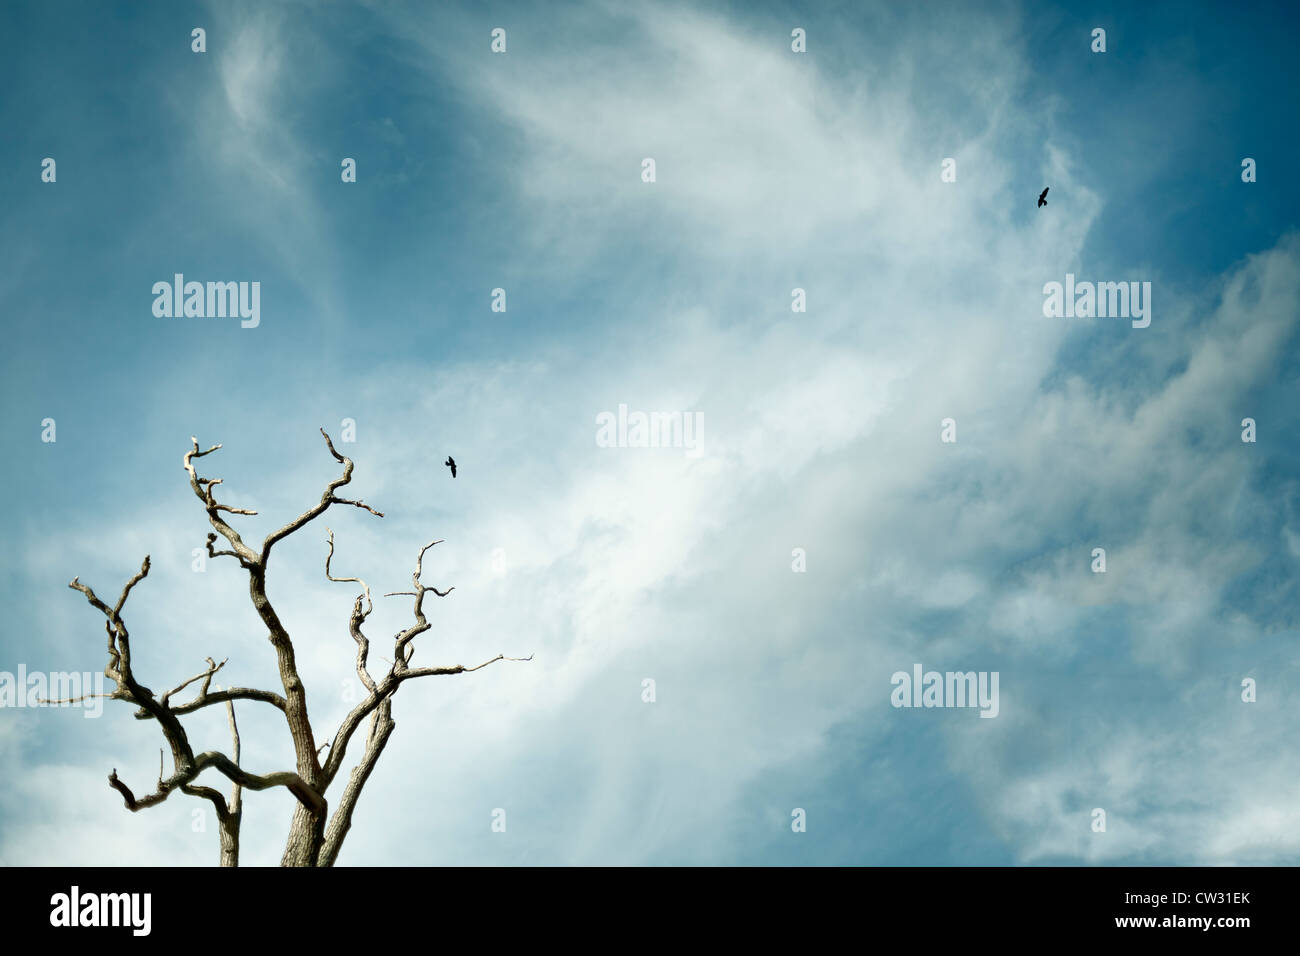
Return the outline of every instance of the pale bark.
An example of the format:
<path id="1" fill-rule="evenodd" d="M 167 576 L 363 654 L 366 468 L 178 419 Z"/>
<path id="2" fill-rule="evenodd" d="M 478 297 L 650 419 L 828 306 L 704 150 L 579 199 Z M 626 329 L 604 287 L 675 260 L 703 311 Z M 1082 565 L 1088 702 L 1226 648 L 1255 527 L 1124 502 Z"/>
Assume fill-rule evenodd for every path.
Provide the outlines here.
<path id="1" fill-rule="evenodd" d="M 414 623 L 394 636 L 393 664 L 377 681 L 368 670 L 369 641 L 361 629 L 373 609 L 369 586 L 358 577 L 333 577 L 334 535 L 329 531 L 325 570 L 328 581 L 361 585 L 349 619 L 349 632 L 357 647 L 356 670 L 367 696 L 347 715 L 329 743 L 318 748 L 309 718 L 306 691 L 297 669 L 292 640 L 266 593 L 266 571 L 273 546 L 337 504 L 354 506 L 382 518 L 383 514 L 360 501 L 339 497 L 336 492 L 351 481 L 354 462 L 338 453 L 322 428 L 328 451 L 343 468 L 343 474 L 328 484 L 318 503 L 264 539 L 260 551 L 249 547 L 222 515 L 251 515 L 255 512 L 218 503 L 212 492 L 223 480 L 200 478 L 193 461 L 221 448 L 220 444 L 201 451 L 195 438 L 182 463 L 215 531 L 207 535 L 206 547 L 210 557 L 231 556 L 249 575 L 249 598 L 266 628 L 277 662 L 283 693 L 243 687 L 212 688 L 212 677 L 227 664 L 207 657 L 207 668 L 159 696 L 137 682 L 132 671 L 130 640 L 121 612 L 131 591 L 149 573 L 150 559 L 146 556 L 139 572 L 128 581 L 112 609 L 76 578 L 70 583 L 104 616 L 109 660 L 104 673 L 116 686 L 107 696 L 136 705 L 136 718 L 156 720 L 171 752 L 174 772 L 165 778 L 161 765 L 156 789 L 140 798 L 113 771 L 108 780 L 132 812 L 161 803 L 176 790 L 211 801 L 218 820 L 221 866 L 236 866 L 239 859 L 243 791 L 284 787 L 297 798 L 281 863 L 286 866 L 333 866 L 350 828 L 359 797 L 395 727 L 391 714 L 391 698 L 409 678 L 469 673 L 500 660 L 531 660 L 500 655 L 473 667 L 459 665 L 413 668 L 414 639 L 431 628 L 422 609 L 426 592 L 442 597 L 451 593 L 421 584 L 423 557 L 439 540 L 421 548 L 412 577 L 414 591 L 394 593 L 414 596 Z M 240 737 L 233 706 L 236 699 L 268 704 L 283 712 L 296 756 L 294 769 L 259 775 L 240 767 Z M 215 751 L 194 753 L 179 717 L 221 702 L 226 706 L 232 741 L 231 755 Z M 370 716 L 364 750 L 330 816 L 327 791 L 340 770 L 353 732 Z M 195 783 L 197 776 L 211 767 L 232 782 L 230 801 L 218 790 Z M 195 683 L 201 684 L 194 698 L 176 705 L 170 699 Z M 219 535 L 230 547 L 214 548 Z M 318 754 L 327 746 L 329 752 L 323 765 Z"/>

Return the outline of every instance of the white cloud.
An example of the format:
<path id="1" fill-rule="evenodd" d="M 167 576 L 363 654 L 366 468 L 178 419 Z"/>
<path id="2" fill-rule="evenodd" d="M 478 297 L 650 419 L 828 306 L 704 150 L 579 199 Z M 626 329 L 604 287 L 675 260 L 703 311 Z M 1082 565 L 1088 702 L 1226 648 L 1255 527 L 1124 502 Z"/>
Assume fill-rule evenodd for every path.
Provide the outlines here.
<path id="1" fill-rule="evenodd" d="M 446 537 L 426 562 L 426 581 L 458 589 L 435 603 L 417 661 L 474 663 L 503 652 L 536 660 L 408 686 L 397 699 L 397 733 L 361 804 L 342 862 L 728 860 L 723 828 L 761 774 L 822 750 L 828 729 L 847 721 L 891 729 L 887 675 L 902 665 L 1006 660 L 1000 720 L 950 725 L 948 758 L 1019 859 L 1177 852 L 1173 838 L 1232 808 L 1198 843 L 1216 860 L 1255 849 L 1256 827 L 1287 824 L 1281 804 L 1226 785 L 1186 812 L 1175 788 L 1192 785 L 1201 759 L 1170 736 L 1122 737 L 1075 767 L 1047 755 L 1027 770 L 1014 765 L 1016 748 L 1039 732 L 1015 680 L 1036 681 L 1043 658 L 1063 664 L 1082 651 L 1071 628 L 1091 608 L 1118 603 L 1162 615 L 1189 594 L 1200 596 L 1172 620 L 1148 620 L 1134 638 L 1134 659 L 1167 676 L 1185 672 L 1193 647 L 1184 632 L 1213 612 L 1231 577 L 1259 558 L 1220 521 L 1188 528 L 1189 508 L 1203 516 L 1248 473 L 1249 464 L 1185 445 L 1182 425 L 1213 420 L 1226 399 L 1265 372 L 1298 314 L 1296 245 L 1255 258 L 1204 327 L 1179 335 L 1159 310 L 1146 331 L 1115 324 L 1087 343 L 1106 350 L 1132 334 L 1160 338 L 1155 351 L 1187 356 L 1187 369 L 1148 396 L 1074 379 L 1043 387 L 1074 326 L 1041 317 L 1041 286 L 1074 266 L 1103 200 L 1073 179 L 1071 153 L 1011 110 L 1024 75 L 1003 26 L 975 20 L 930 26 L 966 52 L 942 83 L 984 92 L 946 115 L 919 115 L 916 99 L 939 86 L 918 73 L 871 71 L 866 85 L 851 85 L 788 53 L 784 41 L 684 8 L 671 18 L 633 11 L 594 21 L 609 30 L 630 28 L 637 45 L 594 45 L 580 57 L 531 49 L 517 26 L 507 58 L 459 51 L 422 20 L 394 26 L 422 43 L 431 75 L 451 80 L 524 148 L 497 156 L 494 168 L 521 203 L 521 235 L 552 282 L 579 281 L 596 268 L 627 309 L 577 342 L 562 335 L 532 361 L 444 360 L 433 378 L 422 360 L 398 360 L 363 375 L 356 491 L 391 517 L 329 516 L 340 542 L 335 566 L 383 591 L 404 587 L 418 544 Z M 319 734 L 346 709 L 336 690 L 351 673 L 350 589 L 322 582 L 324 521 L 277 549 L 272 594 L 294 632 Z M 240 589 L 233 566 L 194 576 L 184 563 L 159 566 L 157 588 L 137 595 L 160 673 L 234 641 L 244 673 L 268 670 L 256 628 L 218 626 Z M 264 513 L 265 530 L 305 506 L 334 472 L 327 455 L 262 439 L 256 480 L 213 466 Z M 595 415 L 618 404 L 704 413 L 706 455 L 595 447 Z M 1105 852 L 1072 836 L 1073 789 L 1097 777 L 1120 808 L 1141 794 L 1167 815 L 1155 828 L 1117 810 Z M 137 547 L 160 537 L 176 555 L 202 540 L 193 501 L 166 500 L 94 536 Z M 1020 216 L 1039 190 L 1016 181 L 999 144 L 1012 131 L 1043 147 L 1045 172 L 1072 197 L 1068 215 Z M 261 124 L 269 75 L 243 52 L 223 64 L 228 104 L 239 123 Z M 1108 534 L 1110 578 L 1093 581 L 1086 542 L 1076 554 L 1053 544 L 1082 519 Z M 389 598 L 374 619 L 375 655 L 407 613 Z M 1007 582 L 995 561 L 1028 551 L 1050 556 Z M 600 259 L 602 248 L 632 234 L 641 256 L 621 265 Z M 510 838 L 491 843 L 487 814 L 498 805 L 512 812 Z M 76 550 L 71 536 L 44 544 L 40 562 L 63 565 Z M 160 824 L 148 824 L 148 852 L 183 857 Z M 162 635 L 185 619 L 200 621 L 182 649 Z M 659 158 L 659 184 L 639 182 L 641 156 Z M 939 160 L 959 155 L 958 183 L 939 183 Z M 934 149 L 947 124 L 981 132 Z M 792 286 L 809 288 L 809 312 L 788 312 Z M 940 418 L 958 419 L 958 444 L 939 443 Z M 793 546 L 808 548 L 809 573 L 790 573 Z M 463 471 L 454 482 L 438 464 L 450 446 Z M 258 823 L 257 836 L 271 841 L 289 814 Z M 920 616 L 951 614 L 953 631 L 936 633 Z M 659 702 L 640 703 L 642 678 L 658 681 Z M 487 562 L 504 547 L 509 572 L 497 577 Z M 252 857 L 273 862 L 280 848 L 262 843 Z M 267 746 L 249 759 L 270 766 L 277 750 Z M 307 414 L 285 400 L 285 421 Z"/>

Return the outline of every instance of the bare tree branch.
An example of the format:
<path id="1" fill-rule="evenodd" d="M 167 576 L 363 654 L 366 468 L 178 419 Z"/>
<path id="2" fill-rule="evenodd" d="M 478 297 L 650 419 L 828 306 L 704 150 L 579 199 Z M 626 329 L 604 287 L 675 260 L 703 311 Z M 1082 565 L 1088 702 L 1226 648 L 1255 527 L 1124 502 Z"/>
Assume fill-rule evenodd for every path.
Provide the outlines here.
<path id="1" fill-rule="evenodd" d="M 217 534 L 213 532 L 208 532 L 205 543 L 208 555 L 214 558 L 220 556 L 231 556 L 243 563 L 243 559 L 234 551 L 224 549 L 220 550 L 213 549 L 217 538 Z"/>
<path id="2" fill-rule="evenodd" d="M 286 703 L 283 697 L 271 691 L 242 687 L 231 687 L 203 694 L 184 704 L 168 706 L 172 713 L 178 715 L 188 714 L 210 705 L 242 699 L 252 700 L 270 704 L 284 712 L 286 708 Z M 138 719 L 152 719 L 153 714 L 141 709 L 133 715 Z"/>
<path id="3" fill-rule="evenodd" d="M 208 767 L 215 768 L 233 782 L 247 789 L 259 791 L 283 785 L 296 796 L 303 805 L 314 812 L 323 812 L 326 807 L 325 800 L 296 773 L 280 772 L 263 775 L 251 774 L 241 768 L 224 754 L 214 751 L 206 751 L 199 754 L 183 768 L 159 783 L 156 791 L 141 798 L 134 797 L 131 790 L 118 778 L 115 768 L 109 779 L 110 785 L 122 793 L 128 809 L 135 811 L 161 803 L 174 791 L 189 783 Z"/>
<path id="4" fill-rule="evenodd" d="M 375 683 L 368 671 L 367 664 L 369 649 L 369 642 L 360 627 L 373 610 L 369 586 L 361 579 L 356 577 L 336 578 L 331 575 L 330 565 L 334 552 L 334 533 L 327 527 L 329 548 L 325 564 L 325 571 L 327 579 L 333 582 L 344 583 L 349 582 L 362 584 L 366 605 L 364 612 L 361 606 L 361 595 L 357 597 L 350 617 L 349 626 L 350 633 L 358 647 L 356 669 L 359 678 L 368 691 L 375 692 Z"/>
<path id="5" fill-rule="evenodd" d="M 215 484 L 219 484 L 221 480 L 199 478 L 192 459 L 205 456 L 221 448 L 220 442 L 205 451 L 200 451 L 197 438 L 191 436 L 192 448 L 183 455 L 183 464 L 190 477 L 191 487 L 195 494 L 204 504 L 210 522 L 219 534 L 231 544 L 233 554 L 246 568 L 257 560 L 257 554 L 243 542 L 238 533 L 226 522 L 220 516 L 219 512 L 223 510 L 233 513 L 251 513 L 223 507 L 216 503 L 211 490 Z M 211 542 L 216 539 L 209 538 L 209 552 L 212 553 Z"/>
<path id="6" fill-rule="evenodd" d="M 221 864 L 224 868 L 238 866 L 242 817 L 242 786 L 233 782 L 230 802 L 228 806 L 220 792 L 211 788 L 189 784 L 182 785 L 182 790 L 189 794 L 209 799 L 216 809 L 220 836 Z M 232 762 L 237 766 L 240 762 L 241 743 L 232 701 L 227 700 L 226 705 L 232 740 Z"/>
<path id="7" fill-rule="evenodd" d="M 336 498 L 333 493 L 339 488 L 350 483 L 354 465 L 351 459 L 341 455 L 337 452 L 328 434 L 321 427 L 320 431 L 326 442 L 328 450 L 335 459 L 344 466 L 343 475 L 328 484 L 319 503 L 306 511 L 297 518 L 266 537 L 261 554 L 261 561 L 264 565 L 273 545 L 316 518 L 334 503 L 348 504 L 363 508 L 382 518 L 382 513 L 374 510 L 356 501 Z"/>
<path id="8" fill-rule="evenodd" d="M 470 668 L 459 665 L 413 669 L 408 669 L 413 651 L 412 640 L 431 627 L 424 614 L 422 604 L 425 593 L 431 591 L 441 597 L 450 593 L 455 587 L 442 591 L 423 585 L 421 579 L 425 554 L 444 539 L 437 539 L 425 545 L 419 551 L 412 576 L 413 592 L 397 592 L 415 597 L 414 608 L 415 624 L 397 633 L 394 640 L 394 660 L 384 678 L 374 686 L 367 685 L 370 695 L 357 704 L 344 719 L 334 737 L 321 779 L 321 788 L 328 788 L 340 769 L 351 737 L 365 718 L 388 701 L 401 683 L 408 679 L 425 676 L 448 676 L 478 670 L 498 660 L 532 660 L 531 656 L 527 658 L 507 658 L 502 655 Z M 375 732 L 372 723 L 372 737 Z"/>
<path id="9" fill-rule="evenodd" d="M 500 654 L 495 657 L 478 665 L 471 667 L 465 667 L 461 665 L 455 665 L 443 667 L 429 667 L 405 670 L 395 676 L 400 681 L 425 676 L 442 676 L 474 672 L 500 660 L 520 662 L 527 662 L 533 659 L 533 655 L 523 658 L 510 658 Z"/>
<path id="10" fill-rule="evenodd" d="M 385 698 L 372 717 L 365 753 L 350 775 L 348 782 L 326 830 L 318 866 L 333 866 L 345 837 L 350 828 L 357 801 L 365 784 L 369 778 L 395 727 L 391 714 L 391 699 Z"/>
<path id="11" fill-rule="evenodd" d="M 190 678 L 171 690 L 165 692 L 160 699 L 160 703 L 164 706 L 168 705 L 169 698 L 191 684 L 201 679 L 205 681 L 199 693 L 200 697 L 206 695 L 211 681 L 211 677 L 225 665 L 228 659 L 224 659 L 220 664 L 216 664 L 212 658 L 206 658 L 209 665 L 207 669 Z"/>
<path id="12" fill-rule="evenodd" d="M 87 700 L 99 698 L 113 698 L 117 695 L 110 693 L 87 694 L 76 697 L 70 698 L 50 699 L 37 697 L 37 702 L 43 705 L 54 705 L 78 703 Z"/>
<path id="13" fill-rule="evenodd" d="M 160 723 L 165 737 L 171 748 L 176 772 L 165 780 L 160 767 L 159 785 L 153 794 L 137 800 L 129 788 L 117 778 L 115 769 L 109 779 L 110 785 L 122 793 L 129 809 L 136 810 L 162 802 L 173 790 L 189 784 L 206 766 L 214 766 L 233 780 L 250 789 L 259 790 L 274 786 L 286 786 L 304 805 L 323 813 L 324 799 L 298 774 L 274 773 L 261 777 L 246 773 L 222 754 L 215 752 L 194 755 L 183 727 L 165 700 L 156 699 L 152 691 L 137 682 L 132 674 L 129 635 L 120 613 L 132 589 L 149 573 L 150 559 L 146 556 L 138 573 L 129 580 L 115 606 L 110 609 L 92 591 L 75 577 L 69 586 L 82 592 L 90 603 L 106 616 L 110 637 L 110 654 L 115 655 L 116 667 L 111 661 L 106 673 L 119 685 L 113 696 L 133 701 Z M 219 667 L 209 658 L 209 668 L 179 686 L 178 690 L 215 672 Z M 205 683 L 201 696 L 207 691 Z"/>
<path id="14" fill-rule="evenodd" d="M 332 576 L 330 566 L 334 551 L 334 535 L 332 529 L 327 527 L 329 550 L 327 554 L 325 565 L 326 576 L 329 581 L 340 583 L 359 583 L 363 587 L 367 605 L 364 616 L 369 616 L 373 609 L 370 596 L 370 588 L 360 577 L 352 577 L 340 578 Z"/>
<path id="15" fill-rule="evenodd" d="M 332 457 L 343 466 L 342 474 L 328 483 L 318 503 L 264 538 L 260 551 L 248 546 L 224 516 L 253 516 L 257 512 L 224 504 L 214 496 L 223 479 L 200 476 L 195 462 L 223 447 L 219 443 L 202 451 L 195 436 L 182 459 L 194 493 L 201 502 L 212 528 L 204 541 L 209 557 L 231 556 L 248 572 L 250 600 L 265 626 L 277 658 L 284 695 L 263 689 L 214 686 L 213 677 L 228 664 L 205 657 L 207 667 L 158 696 L 137 681 L 132 670 L 131 641 L 121 613 L 133 589 L 150 573 L 149 557 L 126 583 L 112 608 L 75 577 L 71 583 L 104 618 L 108 658 L 104 673 L 116 684 L 112 692 L 54 701 L 67 704 L 99 696 L 120 699 L 136 705 L 136 718 L 156 720 L 172 755 L 172 773 L 165 773 L 165 754 L 161 749 L 158 781 L 154 790 L 139 797 L 113 770 L 108 782 L 132 812 L 159 804 L 176 791 L 208 800 L 214 807 L 220 827 L 222 866 L 238 865 L 243 792 L 283 787 L 297 798 L 282 865 L 330 866 L 335 862 L 351 823 L 359 796 L 393 732 L 392 697 L 405 681 L 419 677 L 472 673 L 500 660 L 528 661 L 533 659 L 497 656 L 474 666 L 453 665 L 412 668 L 416 637 L 431 629 L 422 605 L 428 592 L 444 598 L 454 591 L 422 584 L 423 557 L 441 538 L 420 548 L 411 580 L 413 590 L 387 593 L 413 597 L 413 623 L 393 635 L 394 656 L 382 678 L 376 679 L 369 670 L 370 643 L 362 628 L 374 610 L 370 586 L 361 577 L 337 577 L 333 575 L 334 533 L 329 527 L 325 572 L 327 581 L 360 585 L 349 619 L 349 631 L 357 646 L 356 669 L 367 696 L 347 714 L 332 739 L 317 746 L 308 716 L 305 687 L 297 670 L 293 642 L 266 594 L 267 565 L 273 546 L 336 505 L 351 506 L 383 518 L 383 513 L 358 500 L 337 493 L 352 480 L 353 461 L 339 453 L 322 427 L 321 434 Z M 295 751 L 296 770 L 255 775 L 241 767 L 241 738 L 234 707 L 236 699 L 269 703 L 284 713 Z M 195 754 L 179 717 L 215 704 L 225 704 L 231 737 L 232 757 L 215 750 Z M 341 769 L 351 737 L 366 718 L 370 718 L 364 753 L 352 772 L 332 816 L 324 794 Z M 231 783 L 229 800 L 217 789 L 197 782 L 207 769 L 214 769 Z M 197 684 L 193 699 L 173 705 L 172 698 Z M 229 546 L 216 548 L 219 537 Z"/>
<path id="16" fill-rule="evenodd" d="M 226 704 L 229 725 L 232 738 L 232 760 L 238 767 L 241 757 L 241 740 L 236 719 L 233 701 L 227 699 Z M 242 788 L 239 782 L 234 782 L 232 786 L 231 812 L 237 815 L 241 813 L 242 807 Z"/>

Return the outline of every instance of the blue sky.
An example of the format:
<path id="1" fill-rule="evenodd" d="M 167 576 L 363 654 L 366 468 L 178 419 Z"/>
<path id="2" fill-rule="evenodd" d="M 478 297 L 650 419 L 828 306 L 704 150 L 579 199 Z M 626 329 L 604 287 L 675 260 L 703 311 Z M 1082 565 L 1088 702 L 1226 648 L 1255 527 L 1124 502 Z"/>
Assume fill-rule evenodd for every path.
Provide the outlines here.
<path id="1" fill-rule="evenodd" d="M 225 448 L 206 461 L 253 540 L 307 508 L 337 471 L 316 430 L 356 420 L 354 492 L 387 516 L 333 512 L 276 549 L 269 587 L 295 638 L 317 735 L 333 731 L 352 694 L 351 587 L 324 581 L 325 524 L 337 533 L 336 572 L 364 576 L 380 593 L 405 586 L 419 545 L 439 536 L 424 580 L 457 591 L 436 604 L 416 662 L 473 664 L 501 653 L 535 660 L 407 685 L 393 705 L 397 731 L 359 806 L 340 864 L 1227 864 L 1300 862 L 1297 427 L 1300 239 L 1297 235 L 1295 10 L 1284 5 L 746 4 L 13 4 L 0 11 L 0 128 L 4 434 L 0 671 L 101 670 L 102 626 L 68 580 L 114 595 L 148 552 L 155 568 L 126 606 L 142 681 L 159 692 L 222 657 L 231 683 L 277 687 L 274 659 L 234 566 L 190 567 L 208 527 L 179 463 L 192 435 Z M 112 701 L 97 721 L 66 710 L 0 709 L 0 862 L 211 865 L 215 825 L 195 833 L 192 798 L 129 815 L 104 777 L 151 783 L 158 732 Z M 891 673 L 925 668 L 1000 672 L 1001 713 L 890 707 Z M 153 316 L 151 286 L 179 272 L 199 281 L 260 281 L 262 322 Z M 1042 286 L 1065 278 L 1152 282 L 1152 321 L 1044 318 Z M 701 413 L 703 451 L 597 447 L 596 415 L 619 408 Z M 243 862 L 277 863 L 293 799 L 277 792 L 246 797 Z M 245 766 L 264 773 L 292 763 L 283 722 L 241 704 Z M 377 654 L 408 610 L 387 601 L 372 620 Z M 203 746 L 225 746 L 223 716 L 191 721 Z M 490 53 L 492 28 L 507 30 L 507 53 Z M 357 183 L 340 182 L 342 158 L 357 159 Z M 1107 549 L 1107 573 L 1090 572 L 1092 548 Z M 492 809 L 508 811 L 507 833 L 490 832 Z M 808 312 L 791 312 L 791 289 L 807 290 Z M 190 51 L 192 28 L 207 30 L 207 53 Z M 790 51 L 792 28 L 807 30 L 807 53 Z M 1092 28 L 1107 30 L 1107 52 L 1090 52 Z M 1241 182 L 1242 158 L 1257 160 L 1258 182 Z M 1239 440 L 1244 417 L 1257 420 L 1258 442 Z M 794 807 L 807 810 L 807 833 L 790 831 Z M 41 182 L 42 158 L 57 160 L 57 182 Z"/>

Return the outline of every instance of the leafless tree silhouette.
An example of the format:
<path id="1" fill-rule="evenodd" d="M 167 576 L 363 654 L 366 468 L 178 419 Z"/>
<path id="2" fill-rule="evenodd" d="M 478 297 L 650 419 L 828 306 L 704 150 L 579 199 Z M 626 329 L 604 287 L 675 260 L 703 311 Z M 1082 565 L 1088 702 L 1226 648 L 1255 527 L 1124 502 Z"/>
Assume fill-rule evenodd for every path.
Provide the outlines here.
<path id="1" fill-rule="evenodd" d="M 356 672 L 367 694 L 346 716 L 332 739 L 318 747 L 309 721 L 305 688 L 297 670 L 293 643 L 266 593 L 266 571 L 273 546 L 338 504 L 356 507 L 383 518 L 383 514 L 358 500 L 339 497 L 337 491 L 351 481 L 353 461 L 337 452 L 329 436 L 321 429 L 330 454 L 343 466 L 343 475 L 328 484 L 319 502 L 264 539 L 259 551 L 249 546 L 222 515 L 252 515 L 256 512 L 220 504 L 212 492 L 223 480 L 199 477 L 193 461 L 221 448 L 220 443 L 201 452 L 196 438 L 182 459 L 193 489 L 215 530 L 206 536 L 209 557 L 231 557 L 248 573 L 250 600 L 265 626 L 277 658 L 283 693 L 244 687 L 212 688 L 212 678 L 225 665 L 208 658 L 205 669 L 159 696 L 138 682 L 133 674 L 130 638 L 121 613 L 132 590 L 148 575 L 151 560 L 146 555 L 139 571 L 127 583 L 111 608 L 75 577 L 70 583 L 104 616 L 109 660 L 104 673 L 117 686 L 104 696 L 134 704 L 137 719 L 156 720 L 172 753 L 173 772 L 164 778 L 162 763 L 155 791 L 139 798 L 113 771 L 108 778 L 132 812 L 159 804 L 177 790 L 212 802 L 220 827 L 220 864 L 235 867 L 239 858 L 243 791 L 285 787 L 298 799 L 281 863 L 286 866 L 332 866 L 349 829 L 358 799 L 395 727 L 391 714 L 391 699 L 401 685 L 412 678 L 469 673 L 500 660 L 532 660 L 501 655 L 475 666 L 411 667 L 415 639 L 430 628 L 422 605 L 428 592 L 444 598 L 453 588 L 442 591 L 421 583 L 423 557 L 439 540 L 423 545 L 416 559 L 411 589 L 384 596 L 412 596 L 414 622 L 395 635 L 392 664 L 377 681 L 368 670 L 369 642 L 362 629 L 373 608 L 369 586 L 359 577 L 333 577 L 330 566 L 334 551 L 333 531 L 329 531 L 325 571 L 327 580 L 360 585 L 350 616 L 349 631 L 357 647 Z M 295 770 L 254 775 L 240 766 L 240 737 L 233 705 L 240 699 L 277 707 L 285 716 L 297 760 Z M 180 717 L 217 704 L 225 704 L 232 741 L 230 755 L 210 750 L 195 755 Z M 341 770 L 352 736 L 368 717 L 364 754 L 351 772 L 331 815 L 326 793 Z M 208 767 L 227 777 L 233 787 L 229 801 L 219 790 L 195 782 Z M 183 703 L 172 703 L 173 696 L 198 683 L 196 696 Z M 230 547 L 215 549 L 219 534 Z"/>

